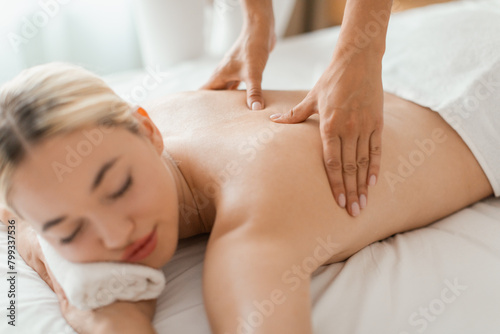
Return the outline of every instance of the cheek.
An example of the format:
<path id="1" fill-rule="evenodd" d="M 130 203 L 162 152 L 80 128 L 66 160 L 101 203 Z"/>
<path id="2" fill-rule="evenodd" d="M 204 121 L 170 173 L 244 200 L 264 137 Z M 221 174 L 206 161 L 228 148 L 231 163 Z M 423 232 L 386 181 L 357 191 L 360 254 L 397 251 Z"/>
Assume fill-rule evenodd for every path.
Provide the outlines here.
<path id="1" fill-rule="evenodd" d="M 94 248 L 78 246 L 68 245 L 69 246 L 60 247 L 56 246 L 55 248 L 59 255 L 69 262 L 79 263 L 92 262 L 96 261 L 95 254 L 92 254 L 92 249 L 96 249 Z"/>
<path id="2" fill-rule="evenodd" d="M 178 221 L 178 196 L 175 183 L 168 171 L 159 169 L 160 170 L 150 171 L 148 177 L 145 177 L 141 183 L 137 188 L 133 197 L 134 205 L 139 211 L 147 216 L 153 215 L 160 216 L 163 220 Z"/>
<path id="3" fill-rule="evenodd" d="M 150 260 L 152 262 L 149 265 L 158 269 L 162 267 L 170 261 L 174 254 L 177 248 L 178 242 L 178 232 L 170 227 L 170 229 L 159 226 L 158 233 L 158 244 L 155 257 Z"/>

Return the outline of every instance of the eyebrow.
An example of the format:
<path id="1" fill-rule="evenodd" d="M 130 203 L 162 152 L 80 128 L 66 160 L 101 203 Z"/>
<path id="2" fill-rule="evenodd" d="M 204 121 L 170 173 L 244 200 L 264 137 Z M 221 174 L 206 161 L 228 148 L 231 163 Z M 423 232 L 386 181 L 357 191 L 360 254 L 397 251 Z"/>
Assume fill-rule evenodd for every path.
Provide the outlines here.
<path id="1" fill-rule="evenodd" d="M 112 168 L 112 167 L 120 157 L 119 155 L 119 157 L 115 157 L 109 161 L 104 164 L 96 175 L 91 187 L 90 190 L 91 193 L 97 189 L 102 182 L 107 171 Z M 50 228 L 60 223 L 65 220 L 68 216 L 64 216 L 53 219 L 43 224 L 42 231 L 43 232 L 47 231 Z"/>

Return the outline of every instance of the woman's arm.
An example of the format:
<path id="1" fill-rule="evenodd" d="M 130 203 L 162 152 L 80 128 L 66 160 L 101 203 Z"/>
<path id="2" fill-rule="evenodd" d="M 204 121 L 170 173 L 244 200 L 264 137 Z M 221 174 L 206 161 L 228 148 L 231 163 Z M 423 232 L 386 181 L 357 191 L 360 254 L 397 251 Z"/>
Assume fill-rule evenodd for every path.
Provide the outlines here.
<path id="1" fill-rule="evenodd" d="M 80 310 L 69 304 L 57 282 L 54 286 L 57 297 L 58 296 L 62 314 L 70 326 L 79 334 L 103 334 L 112 333 L 135 334 L 155 334 L 157 333 L 151 323 L 153 317 L 150 314 L 154 315 L 156 300 L 149 300 L 134 302 L 119 301 L 97 309 L 85 311 Z"/>
<path id="2" fill-rule="evenodd" d="M 245 224 L 222 236 L 217 236 L 209 241 L 205 261 L 203 277 L 205 303 L 213 334 L 238 333 L 263 333 L 312 334 L 310 299 L 309 291 L 310 281 L 308 272 L 296 277 L 293 271 L 300 266 L 303 256 L 284 238 L 278 239 L 270 235 L 263 235 L 247 229 Z"/>

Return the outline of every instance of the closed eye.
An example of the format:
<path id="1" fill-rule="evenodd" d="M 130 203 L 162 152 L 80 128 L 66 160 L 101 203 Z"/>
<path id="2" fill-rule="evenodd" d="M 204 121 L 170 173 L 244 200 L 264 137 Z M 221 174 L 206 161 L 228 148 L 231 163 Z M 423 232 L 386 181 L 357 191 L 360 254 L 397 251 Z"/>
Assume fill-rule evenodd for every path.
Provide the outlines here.
<path id="1" fill-rule="evenodd" d="M 81 223 L 77 229 L 68 237 L 61 239 L 60 242 L 62 244 L 66 244 L 71 242 L 82 228 L 84 224 L 85 223 Z"/>
<path id="2" fill-rule="evenodd" d="M 132 177 L 129 173 L 129 175 L 125 183 L 121 188 L 120 190 L 109 196 L 110 199 L 114 199 L 118 198 L 124 194 L 130 187 L 132 184 Z"/>
<path id="3" fill-rule="evenodd" d="M 109 198 L 114 199 L 116 199 L 123 195 L 130 187 L 132 184 L 132 177 L 130 173 L 125 183 L 118 191 L 113 194 L 109 196 Z M 83 222 L 70 236 L 62 239 L 60 241 L 61 244 L 66 244 L 71 242 L 76 236 L 82 228 L 84 224 Z"/>

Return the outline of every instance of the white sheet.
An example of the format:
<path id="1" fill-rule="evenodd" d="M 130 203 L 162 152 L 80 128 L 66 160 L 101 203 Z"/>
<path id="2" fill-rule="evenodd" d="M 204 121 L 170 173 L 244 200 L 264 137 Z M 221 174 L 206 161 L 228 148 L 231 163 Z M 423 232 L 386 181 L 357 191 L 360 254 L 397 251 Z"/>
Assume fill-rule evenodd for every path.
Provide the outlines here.
<path id="1" fill-rule="evenodd" d="M 452 6 L 448 4 L 436 5 L 431 13 L 424 8 L 402 13 L 399 18 L 412 23 L 399 27 L 398 31 L 391 30 L 387 38 L 387 50 L 383 62 L 384 90 L 397 95 L 438 112 L 454 129 L 469 147 L 486 175 L 493 189 L 495 196 L 500 196 L 500 137 L 500 69 L 500 0 L 477 0 L 473 1 L 462 1 Z M 412 38 L 400 39 L 403 34 Z"/>
<path id="2" fill-rule="evenodd" d="M 400 234 L 368 246 L 344 262 L 322 267 L 315 272 L 311 285 L 314 334 L 351 334 L 355 333 L 384 334 L 412 334 L 417 333 L 452 334 L 494 334 L 500 331 L 500 199 L 488 198 L 424 228 Z M 201 278 L 206 237 L 202 236 L 182 241 L 173 259 L 163 268 L 167 279 L 166 288 L 159 299 L 154 324 L 160 334 L 210 334 L 202 299 Z M 289 40 L 277 46 L 271 57 L 264 78 L 264 89 L 310 89 L 330 59 L 338 29 L 333 28 Z M 56 297 L 44 282 L 17 256 L 17 267 L 19 278 L 17 289 L 17 326 L 15 330 L 7 326 L 6 318 L 3 314 L 0 321 L 0 333 L 52 334 L 73 333 L 60 314 Z M 168 76 L 156 76 L 157 81 L 161 83 L 157 88 L 142 95 L 135 94 L 134 102 L 141 102 L 171 92 L 198 88 L 210 74 L 217 61 L 206 59 L 188 63 L 170 70 Z M 119 74 L 107 79 L 116 90 L 129 96 L 140 91 L 145 78 L 153 75 L 146 72 Z M 2 274 L 6 272 L 6 229 L 2 224 L 0 236 L 0 266 Z M 7 289 L 6 278 L 0 279 L 0 309 L 5 310 Z M 412 24 L 401 20 L 395 14 L 391 20 L 391 29 L 397 29 L 398 25 Z"/>

